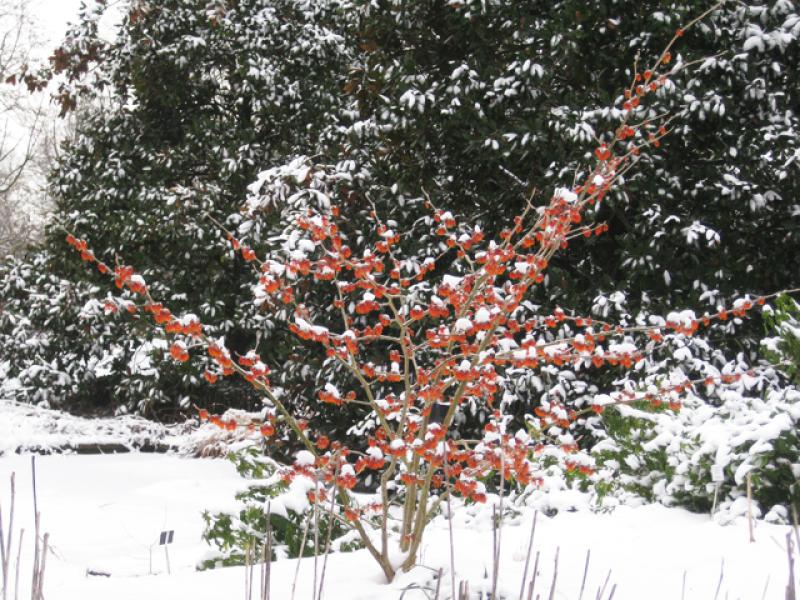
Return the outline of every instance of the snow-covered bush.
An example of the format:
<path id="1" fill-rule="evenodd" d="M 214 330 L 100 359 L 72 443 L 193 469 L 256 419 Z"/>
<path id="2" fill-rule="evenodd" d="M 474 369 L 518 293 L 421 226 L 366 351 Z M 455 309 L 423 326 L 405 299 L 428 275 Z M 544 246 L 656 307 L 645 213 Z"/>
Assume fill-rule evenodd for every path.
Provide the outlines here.
<path id="1" fill-rule="evenodd" d="M 206 523 L 204 539 L 214 546 L 220 554 L 203 560 L 202 568 L 245 564 L 248 553 L 252 557 L 261 557 L 266 551 L 266 535 L 271 532 L 271 558 L 307 556 L 316 553 L 322 554 L 328 545 L 336 551 L 348 551 L 361 547 L 356 539 L 342 539 L 348 530 L 318 506 L 316 514 L 313 500 L 314 484 L 306 479 L 296 479 L 289 483 L 282 477 L 285 467 L 263 455 L 263 449 L 256 444 L 232 452 L 227 456 L 236 466 L 238 472 L 246 481 L 246 487 L 236 494 L 237 508 L 227 511 L 206 511 L 203 516 Z"/>
<path id="2" fill-rule="evenodd" d="M 631 492 L 644 498 L 705 512 L 714 511 L 722 522 L 745 514 L 747 509 L 747 477 L 751 478 L 754 514 L 785 523 L 792 507 L 800 499 L 800 394 L 796 389 L 762 385 L 762 377 L 776 376 L 768 371 L 757 378 L 744 375 L 738 386 L 728 386 L 717 394 L 712 390 L 701 396 L 690 393 L 684 397 L 682 410 L 677 413 L 648 407 L 620 406 L 609 409 L 603 418 L 606 438 L 594 446 L 593 453 L 599 464 L 610 472 L 610 484 L 604 483 L 598 491 L 603 495 L 613 490 Z M 714 403 L 708 401 L 716 396 L 719 401 Z"/>
<path id="3" fill-rule="evenodd" d="M 56 275 L 47 268 L 48 256 L 41 254 L 28 261 L 9 257 L 0 265 L 0 360 L 5 366 L 3 376 L 0 380 L 0 398 L 18 399 L 56 407 L 61 405 L 65 398 L 97 392 L 105 370 L 121 366 L 114 361 L 115 348 L 110 345 L 86 344 L 89 339 L 103 339 L 112 326 L 101 314 L 89 314 L 78 309 L 86 303 L 95 303 L 101 288 L 80 282 L 74 283 Z"/>
<path id="4" fill-rule="evenodd" d="M 765 317 L 765 321 L 770 331 L 773 335 L 762 340 L 762 345 L 768 358 L 779 368 L 796 384 L 800 384 L 800 305 L 790 295 L 781 295 L 776 299 L 774 307 L 768 311 Z"/>
<path id="5" fill-rule="evenodd" d="M 702 376 L 688 389 L 678 413 L 645 404 L 613 407 L 603 414 L 602 427 L 593 432 L 600 441 L 593 446 L 592 453 L 611 477 L 597 486 L 600 497 L 615 491 L 630 492 L 650 500 L 679 505 L 703 512 L 715 511 L 723 522 L 745 513 L 748 475 L 756 514 L 784 523 L 800 499 L 800 394 L 795 386 L 800 362 L 799 309 L 796 300 L 785 294 L 778 294 L 772 305 L 765 304 L 762 311 L 769 331 L 762 342 L 765 356 L 756 374 L 740 361 L 741 375 L 731 376 L 730 366 L 719 375 L 729 378 L 729 385 L 720 388 L 715 377 L 707 380 Z M 713 360 L 697 362 L 707 375 Z M 697 360 L 692 354 L 692 360 L 682 365 L 688 372 Z M 690 353 L 700 354 L 703 349 L 689 343 Z"/>
<path id="6" fill-rule="evenodd" d="M 201 378 L 188 369 L 163 369 L 170 362 L 167 336 L 153 336 L 149 327 L 130 319 L 132 307 L 128 302 L 113 303 L 99 285 L 83 281 L 75 282 L 58 275 L 49 252 L 37 252 L 26 258 L 9 258 L 0 264 L 0 368 L 4 372 L 0 384 L 0 398 L 40 404 L 46 407 L 65 408 L 92 414 L 133 412 L 159 420 L 173 420 L 177 404 L 186 408 L 195 399 Z"/>

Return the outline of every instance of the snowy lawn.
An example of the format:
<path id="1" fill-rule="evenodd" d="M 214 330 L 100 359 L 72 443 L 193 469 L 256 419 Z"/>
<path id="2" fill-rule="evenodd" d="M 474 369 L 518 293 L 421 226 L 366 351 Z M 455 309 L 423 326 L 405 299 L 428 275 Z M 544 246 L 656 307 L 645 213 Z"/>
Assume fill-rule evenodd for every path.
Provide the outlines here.
<path id="1" fill-rule="evenodd" d="M 50 532 L 52 550 L 47 559 L 44 595 L 51 600 L 147 600 L 183 598 L 217 600 L 244 597 L 244 568 L 231 568 L 200 572 L 194 568 L 210 551 L 200 537 L 203 529 L 202 510 L 234 507 L 233 495 L 244 483 L 227 460 L 183 458 L 175 455 L 129 453 L 110 455 L 50 455 L 37 457 L 37 493 L 43 532 Z M 788 572 L 785 544 L 789 528 L 757 522 L 755 543 L 749 543 L 746 521 L 723 527 L 707 516 L 661 506 L 619 507 L 612 513 L 594 513 L 586 509 L 584 496 L 563 492 L 549 501 L 562 509 L 552 518 L 539 511 L 530 569 L 539 551 L 539 571 L 534 596 L 549 597 L 557 548 L 559 557 L 555 599 L 578 600 L 588 549 L 591 555 L 583 598 L 594 600 L 610 569 L 611 577 L 603 598 L 608 598 L 616 583 L 615 600 L 681 600 L 685 572 L 685 600 L 760 599 L 769 578 L 765 599 L 784 599 Z M 444 571 L 440 599 L 449 598 L 451 583 L 448 521 L 440 516 L 431 524 L 421 556 L 421 566 L 386 586 L 379 570 L 365 551 L 330 556 L 323 597 L 327 600 L 388 600 L 433 598 L 434 575 L 441 567 Z M 31 441 L 58 426 L 78 427 L 67 436 L 79 442 L 92 425 L 44 414 L 46 426 L 27 413 L 10 412 L 7 405 L 0 413 L 5 423 L 0 448 L 0 497 L 7 522 L 8 478 L 12 470 L 17 475 L 17 525 L 25 528 L 28 541 L 33 529 L 30 455 L 12 454 L 8 435 L 32 435 L 26 447 L 38 446 Z M 491 508 L 485 504 L 458 509 L 453 519 L 456 581 L 468 580 L 473 599 L 491 586 L 492 558 Z M 528 509 L 508 519 L 502 529 L 499 598 L 518 599 L 534 509 Z M 272 600 L 290 600 L 297 561 L 283 560 L 272 564 Z M 298 600 L 312 600 L 314 559 L 305 559 L 302 563 L 294 597 Z M 168 575 L 164 549 L 156 544 L 162 530 L 175 530 L 174 543 L 169 547 L 170 571 Z M 23 564 L 22 581 L 29 586 L 29 566 Z M 257 596 L 258 576 L 256 572 L 253 599 Z M 111 576 L 88 576 L 89 570 Z M 722 565 L 721 591 L 716 595 Z"/>

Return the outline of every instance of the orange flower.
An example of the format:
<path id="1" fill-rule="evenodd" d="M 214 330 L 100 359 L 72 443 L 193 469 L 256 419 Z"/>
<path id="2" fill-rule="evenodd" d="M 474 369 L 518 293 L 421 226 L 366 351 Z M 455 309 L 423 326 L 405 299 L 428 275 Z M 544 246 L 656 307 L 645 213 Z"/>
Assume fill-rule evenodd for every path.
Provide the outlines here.
<path id="1" fill-rule="evenodd" d="M 186 362 L 189 358 L 189 354 L 187 349 L 185 345 L 179 342 L 174 342 L 170 348 L 170 353 L 173 359 L 180 362 Z"/>
<path id="2" fill-rule="evenodd" d="M 600 146 L 595 150 L 595 155 L 599 161 L 607 161 L 611 156 L 611 150 L 606 146 L 608 145 L 604 144 Z"/>

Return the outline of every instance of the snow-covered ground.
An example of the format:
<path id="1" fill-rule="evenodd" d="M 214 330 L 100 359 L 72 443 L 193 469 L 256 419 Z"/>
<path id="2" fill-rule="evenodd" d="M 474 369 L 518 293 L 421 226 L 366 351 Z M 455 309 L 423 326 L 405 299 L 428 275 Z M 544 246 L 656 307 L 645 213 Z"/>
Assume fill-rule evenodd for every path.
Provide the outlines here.
<path id="1" fill-rule="evenodd" d="M 49 532 L 53 551 L 47 558 L 44 596 L 50 600 L 149 600 L 183 598 L 217 600 L 244 597 L 245 572 L 241 567 L 199 572 L 194 567 L 210 550 L 201 539 L 203 510 L 231 506 L 233 495 L 243 483 L 227 460 L 135 453 L 108 455 L 52 455 L 36 457 L 37 495 L 43 530 Z M 554 500 L 564 508 L 574 504 L 578 511 L 562 510 L 550 518 L 539 512 L 531 562 L 540 553 L 536 593 L 548 598 L 558 549 L 557 599 L 578 600 L 588 549 L 591 555 L 583 598 L 595 599 L 610 569 L 611 575 L 604 599 L 616 583 L 615 599 L 686 600 L 785 598 L 788 567 L 785 547 L 788 528 L 757 522 L 755 543 L 750 543 L 745 521 L 722 528 L 708 516 L 660 506 L 620 507 L 611 513 L 598 514 L 585 510 L 582 497 L 565 495 Z M 441 516 L 432 523 L 420 566 L 388 586 L 365 551 L 330 556 L 323 595 L 324 600 L 388 600 L 433 598 L 434 573 L 444 570 L 440 599 L 450 597 L 448 522 Z M 492 570 L 491 510 L 487 505 L 459 509 L 453 520 L 456 580 L 469 579 L 473 599 L 490 583 L 485 575 Z M 499 598 L 518 599 L 534 509 L 527 509 L 508 519 L 502 530 Z M 0 458 L 0 501 L 7 507 L 9 474 L 15 471 L 17 479 L 17 525 L 32 531 L 31 455 L 7 453 Z M 297 561 L 285 559 L 272 565 L 272 600 L 291 600 Z M 312 599 L 314 560 L 306 559 L 301 562 L 294 599 Z M 170 574 L 163 548 L 156 545 L 160 531 L 175 530 L 174 542 L 169 548 Z M 25 429 L 31 435 L 42 435 L 33 412 Z M 0 422 L 14 422 L 7 406 L 0 407 Z M 4 448 L 9 451 L 8 429 L 2 429 Z M 29 570 L 23 565 L 23 582 L 29 582 Z M 92 576 L 89 571 L 106 573 L 111 576 Z M 253 598 L 258 596 L 258 571 Z M 722 568 L 721 590 L 716 594 Z"/>

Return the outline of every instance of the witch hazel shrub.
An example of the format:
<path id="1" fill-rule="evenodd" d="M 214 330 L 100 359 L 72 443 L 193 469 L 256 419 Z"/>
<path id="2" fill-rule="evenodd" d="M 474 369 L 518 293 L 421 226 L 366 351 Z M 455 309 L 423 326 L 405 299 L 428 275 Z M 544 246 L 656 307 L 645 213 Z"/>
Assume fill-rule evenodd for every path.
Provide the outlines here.
<path id="1" fill-rule="evenodd" d="M 588 446 L 586 433 L 602 427 L 601 417 L 609 408 L 645 405 L 677 413 L 697 384 L 677 363 L 701 360 L 684 349 L 697 332 L 746 315 L 766 299 L 742 298 L 727 308 L 697 316 L 689 311 L 612 320 L 530 301 L 534 290 L 544 282 L 551 261 L 557 253 L 607 232 L 609 226 L 596 220 L 597 209 L 644 152 L 656 151 L 670 127 L 669 117 L 648 114 L 646 101 L 671 81 L 671 45 L 685 33 L 682 28 L 650 68 L 637 72 L 611 112 L 618 123 L 598 140 L 591 166 L 577 175 L 573 186 L 555 189 L 542 197 L 533 192 L 525 209 L 493 240 L 479 224 L 436 207 L 435 197 L 425 194 L 426 211 L 408 232 L 373 209 L 356 228 L 344 212 L 350 200 L 342 189 L 351 174 L 347 164 L 322 164 L 297 156 L 285 166 L 265 172 L 253 186 L 242 214 L 224 224 L 210 215 L 240 260 L 254 270 L 254 300 L 260 309 L 273 315 L 308 348 L 324 352 L 327 378 L 321 378 L 316 396 L 320 405 L 334 408 L 352 424 L 349 435 L 334 439 L 310 421 L 309 410 L 294 410 L 273 380 L 281 376 L 255 350 L 236 354 L 194 314 L 175 314 L 150 292 L 155 288 L 119 257 L 98 257 L 85 239 L 71 232 L 66 239 L 83 260 L 114 280 L 117 290 L 103 301 L 109 313 L 123 305 L 132 318 L 151 323 L 169 340 L 169 354 L 176 363 L 196 364 L 210 384 L 230 376 L 241 377 L 263 396 L 265 410 L 258 420 L 200 412 L 200 417 L 228 430 L 247 428 L 270 442 L 290 443 L 296 450 L 290 465 L 275 467 L 253 509 L 266 511 L 275 485 L 286 486 L 273 497 L 287 506 L 284 491 L 299 513 L 325 518 L 363 545 L 389 579 L 415 565 L 427 525 L 451 494 L 472 504 L 554 485 L 591 485 L 608 479 L 609 469 L 600 470 Z M 615 381 L 603 395 L 586 386 L 572 396 L 559 383 L 542 393 L 521 393 L 517 382 L 532 373 L 546 377 L 556 370 L 564 380 L 590 379 L 607 372 Z M 276 204 L 284 226 L 267 253 L 248 242 L 255 229 L 275 221 Z M 720 370 L 711 365 L 701 381 L 723 388 L 739 383 L 744 369 Z M 403 246 L 422 229 L 439 241 L 428 255 L 406 254 Z M 487 415 L 486 425 L 472 435 L 461 435 L 464 416 L 477 409 Z M 319 310 L 302 300 L 312 293 L 325 294 L 330 301 Z M 374 493 L 354 493 L 359 480 L 373 482 Z M 254 557 L 263 553 L 263 537 L 252 536 Z M 297 554 L 307 551 L 301 541 Z"/>

